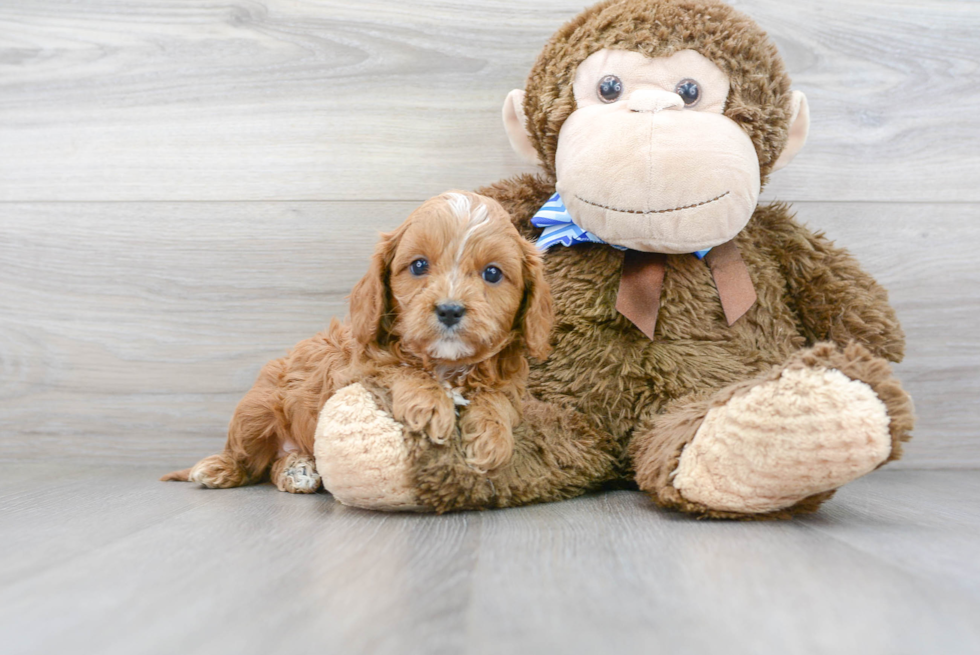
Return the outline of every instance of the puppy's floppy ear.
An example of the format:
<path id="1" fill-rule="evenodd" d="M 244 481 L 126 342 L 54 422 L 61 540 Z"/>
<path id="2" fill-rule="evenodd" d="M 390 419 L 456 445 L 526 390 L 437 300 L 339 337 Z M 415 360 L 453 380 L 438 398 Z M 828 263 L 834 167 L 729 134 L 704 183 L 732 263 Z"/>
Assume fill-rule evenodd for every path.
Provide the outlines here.
<path id="1" fill-rule="evenodd" d="M 525 240 L 523 244 L 524 256 L 523 268 L 524 276 L 524 296 L 518 320 L 519 327 L 530 355 L 540 361 L 546 359 L 551 352 L 550 335 L 554 320 L 553 304 L 549 286 L 544 275 L 544 266 L 542 258 L 536 247 Z"/>
<path id="2" fill-rule="evenodd" d="M 355 339 L 362 344 L 367 344 L 378 340 L 385 328 L 384 324 L 391 311 L 391 305 L 389 285 L 390 267 L 397 242 L 397 233 L 381 234 L 381 239 L 376 247 L 366 274 L 354 287 L 349 297 L 352 332 Z"/>

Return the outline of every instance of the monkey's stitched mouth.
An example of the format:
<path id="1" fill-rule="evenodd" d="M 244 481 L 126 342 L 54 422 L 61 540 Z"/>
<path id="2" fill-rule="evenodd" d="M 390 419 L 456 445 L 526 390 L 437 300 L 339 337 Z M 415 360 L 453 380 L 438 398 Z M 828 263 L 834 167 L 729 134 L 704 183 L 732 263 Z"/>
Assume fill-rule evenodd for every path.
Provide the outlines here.
<path id="1" fill-rule="evenodd" d="M 730 194 L 729 190 L 711 199 L 698 203 L 670 209 L 654 210 L 644 211 L 646 210 L 638 210 L 620 209 L 589 201 L 577 195 L 575 197 L 579 200 L 587 204 L 601 208 L 621 213 L 638 214 L 658 214 L 674 212 L 703 206 L 719 200 Z"/>

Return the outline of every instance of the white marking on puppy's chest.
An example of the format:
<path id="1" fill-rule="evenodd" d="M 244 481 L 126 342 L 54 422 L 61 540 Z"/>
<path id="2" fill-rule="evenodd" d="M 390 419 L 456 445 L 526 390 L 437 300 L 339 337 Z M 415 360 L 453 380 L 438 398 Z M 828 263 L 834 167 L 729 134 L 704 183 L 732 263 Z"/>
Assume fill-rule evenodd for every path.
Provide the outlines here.
<path id="1" fill-rule="evenodd" d="M 471 402 L 463 396 L 461 388 L 455 388 L 450 386 L 447 381 L 446 386 L 448 395 L 453 401 L 455 406 L 459 407 L 468 405 Z"/>
<path id="2" fill-rule="evenodd" d="M 470 367 L 456 368 L 443 367 L 441 366 L 436 368 L 436 372 L 437 380 L 448 396 L 453 400 L 454 404 L 457 408 L 468 405 L 471 402 L 463 396 L 463 386 L 459 383 L 470 371 Z"/>

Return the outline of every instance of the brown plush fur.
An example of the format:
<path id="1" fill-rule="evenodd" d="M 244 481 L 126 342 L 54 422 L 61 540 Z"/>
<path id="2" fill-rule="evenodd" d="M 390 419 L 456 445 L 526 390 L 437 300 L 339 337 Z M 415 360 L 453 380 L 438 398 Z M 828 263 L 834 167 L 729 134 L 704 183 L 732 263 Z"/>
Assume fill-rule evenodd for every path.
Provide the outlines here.
<path id="1" fill-rule="evenodd" d="M 297 491 L 284 471 L 310 462 L 319 410 L 337 389 L 358 380 L 385 391 L 394 418 L 432 443 L 445 443 L 456 431 L 456 407 L 449 390 L 453 389 L 470 403 L 460 411 L 461 453 L 470 470 L 483 473 L 509 462 L 514 447 L 512 429 L 519 424 L 528 368 L 525 352 L 542 359 L 549 353 L 548 335 L 554 313 L 539 253 L 514 230 L 509 216 L 496 201 L 467 193 L 448 193 L 426 202 L 398 230 L 382 236 L 368 272 L 351 293 L 351 323 L 333 322 L 327 330 L 297 345 L 285 358 L 268 363 L 234 413 L 224 452 L 205 459 L 191 469 L 171 473 L 163 479 L 198 481 L 212 487 L 233 487 L 258 482 L 268 474 L 282 491 Z M 436 320 L 436 306 L 451 299 L 466 308 L 459 326 L 447 327 Z M 504 279 L 492 284 L 481 277 L 489 264 L 501 269 Z M 429 264 L 424 276 L 412 273 L 411 264 L 423 257 Z"/>
<path id="2" fill-rule="evenodd" d="M 414 477 L 419 501 L 439 513 L 453 510 L 498 508 L 567 499 L 597 488 L 605 481 L 615 477 L 618 446 L 608 434 L 593 428 L 583 415 L 572 408 L 529 398 L 524 405 L 524 420 L 515 432 L 515 449 L 513 458 L 509 464 L 485 475 L 478 474 L 465 464 L 464 455 L 455 444 L 445 447 L 431 447 L 414 436 Z"/>
<path id="3" fill-rule="evenodd" d="M 905 338 L 883 290 L 848 253 L 795 222 L 787 205 L 760 206 L 736 240 L 759 297 L 755 305 L 731 327 L 727 324 L 712 277 L 704 263 L 689 255 L 669 255 L 654 340 L 648 339 L 614 308 L 624 254 L 601 244 L 552 248 L 545 257 L 546 270 L 555 298 L 556 322 L 552 336 L 553 356 L 532 368 L 528 389 L 536 399 L 528 405 L 512 463 L 485 476 L 473 474 L 454 449 L 420 445 L 413 454 L 415 480 L 422 501 L 436 511 L 509 506 L 568 497 L 608 482 L 633 478 L 661 505 L 712 518 L 781 518 L 816 510 L 833 492 L 816 494 L 786 509 L 759 516 L 712 510 L 683 499 L 667 480 L 709 407 L 792 366 L 828 366 L 871 385 L 888 410 L 893 446 L 890 459 L 897 458 L 913 424 L 911 402 L 892 375 L 886 361 L 901 361 Z M 526 127 L 543 163 L 544 174 L 519 176 L 480 190 L 505 206 L 524 235 L 534 240 L 540 233 L 529 220 L 555 190 L 554 161 L 561 125 L 576 108 L 572 84 L 578 64 L 601 48 L 629 49 L 653 57 L 691 48 L 710 59 L 731 78 L 731 90 L 724 113 L 748 133 L 759 157 L 763 184 L 787 141 L 791 110 L 790 83 L 774 45 L 752 21 L 730 7 L 706 0 L 608 0 L 588 9 L 560 29 L 544 48 L 527 81 L 525 101 Z"/>

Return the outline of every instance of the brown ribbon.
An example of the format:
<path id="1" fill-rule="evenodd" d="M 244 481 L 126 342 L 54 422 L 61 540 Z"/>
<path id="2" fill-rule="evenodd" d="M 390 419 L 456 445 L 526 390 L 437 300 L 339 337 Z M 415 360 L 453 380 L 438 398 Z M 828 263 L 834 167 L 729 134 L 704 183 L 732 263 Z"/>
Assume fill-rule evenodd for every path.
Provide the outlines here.
<path id="1" fill-rule="evenodd" d="M 666 255 L 629 250 L 625 254 L 616 304 L 616 309 L 638 327 L 648 338 L 653 339 L 658 315 L 666 264 Z M 704 258 L 711 271 L 729 327 L 746 313 L 758 299 L 747 268 L 734 242 L 730 241 L 712 249 Z"/>
<path id="2" fill-rule="evenodd" d="M 729 327 L 731 326 L 749 310 L 757 300 L 757 295 L 747 267 L 744 262 L 734 241 L 730 241 L 712 249 L 704 258 L 711 271 Z"/>
<path id="3" fill-rule="evenodd" d="M 642 331 L 648 338 L 653 339 L 659 309 L 660 299 L 665 272 L 666 255 L 658 253 L 650 253 L 631 250 L 627 250 L 625 254 L 616 304 L 616 309 Z"/>

